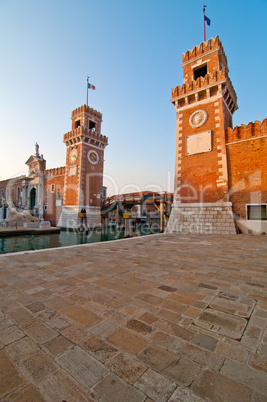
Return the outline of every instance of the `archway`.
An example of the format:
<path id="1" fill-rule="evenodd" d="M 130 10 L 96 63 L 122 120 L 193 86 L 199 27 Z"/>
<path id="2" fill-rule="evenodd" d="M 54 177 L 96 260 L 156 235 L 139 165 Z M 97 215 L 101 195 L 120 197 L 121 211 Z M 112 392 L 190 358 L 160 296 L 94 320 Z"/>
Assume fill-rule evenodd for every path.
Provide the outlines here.
<path id="1" fill-rule="evenodd" d="M 36 189 L 34 188 L 32 188 L 30 192 L 30 209 L 33 209 L 35 207 L 36 203 Z"/>

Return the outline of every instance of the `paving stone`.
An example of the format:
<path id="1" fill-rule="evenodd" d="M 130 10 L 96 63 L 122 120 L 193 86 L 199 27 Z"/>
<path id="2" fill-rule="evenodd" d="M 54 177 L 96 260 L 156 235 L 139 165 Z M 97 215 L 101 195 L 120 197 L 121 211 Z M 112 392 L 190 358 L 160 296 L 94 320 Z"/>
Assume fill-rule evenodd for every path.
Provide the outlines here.
<path id="1" fill-rule="evenodd" d="M 72 305 L 60 311 L 61 313 L 65 315 L 73 321 L 85 327 L 90 327 L 100 322 L 102 319 L 98 316 L 92 312 L 89 311 L 81 307 L 76 305 Z"/>
<path id="2" fill-rule="evenodd" d="M 246 327 L 247 323 L 246 319 L 242 318 L 222 312 L 212 309 L 207 309 L 202 312 L 194 322 L 198 326 L 206 328 L 213 332 L 230 337 L 230 338 L 239 340 L 241 338 L 244 331 Z"/>
<path id="3" fill-rule="evenodd" d="M 161 305 L 164 300 L 162 298 L 152 295 L 145 293 L 143 293 L 136 296 L 136 298 L 146 302 L 147 303 L 157 306 Z"/>
<path id="4" fill-rule="evenodd" d="M 238 342 L 234 341 L 231 343 L 222 340 L 222 341 L 218 343 L 215 349 L 215 353 L 223 356 L 227 358 L 239 361 L 243 363 L 247 361 L 248 357 L 248 351 L 239 344 Z"/>
<path id="5" fill-rule="evenodd" d="M 100 336 L 103 338 L 105 338 L 109 336 L 117 327 L 115 323 L 113 321 L 106 319 L 105 319 L 98 324 L 90 328 L 90 332 L 93 334 Z"/>
<path id="6" fill-rule="evenodd" d="M 34 384 L 38 384 L 49 375 L 57 371 L 58 369 L 57 367 L 52 360 L 48 357 L 44 351 L 40 351 L 32 355 L 25 360 L 23 362 L 23 371 L 26 371 L 28 377 Z"/>
<path id="7" fill-rule="evenodd" d="M 174 392 L 172 396 L 169 400 L 168 402 L 199 402 L 204 401 L 203 399 L 195 395 L 191 390 L 183 388 L 179 386 L 178 386 L 176 390 Z"/>
<path id="8" fill-rule="evenodd" d="M 200 309 L 195 307 L 191 307 L 187 309 L 183 314 L 183 316 L 193 318 L 197 318 L 200 313 L 201 313 L 202 309 Z"/>
<path id="9" fill-rule="evenodd" d="M 33 315 L 25 309 L 24 308 L 20 308 L 10 313 L 9 315 L 12 320 L 15 323 L 19 325 L 23 323 L 27 322 L 33 319 Z"/>
<path id="10" fill-rule="evenodd" d="M 147 369 L 147 367 L 141 363 L 137 361 L 131 357 L 123 353 L 118 353 L 120 354 L 117 354 L 109 360 L 105 365 L 109 368 L 119 376 L 131 384 L 133 384 Z"/>
<path id="11" fill-rule="evenodd" d="M 142 350 L 143 349 L 144 349 L 148 342 L 148 340 L 127 330 L 122 328 L 119 328 L 113 332 L 107 339 L 109 342 L 131 354 L 136 354 Z"/>
<path id="12" fill-rule="evenodd" d="M 36 286 L 38 287 L 34 287 L 30 289 L 26 290 L 25 291 L 26 294 L 30 295 L 38 293 L 40 293 L 40 292 L 45 290 L 45 288 L 41 286 Z"/>
<path id="13" fill-rule="evenodd" d="M 92 336 L 87 339 L 83 340 L 80 344 L 81 347 L 85 350 L 89 352 L 98 360 L 104 363 L 112 357 L 117 353 L 117 349 L 116 349 L 106 342 L 100 338 L 96 336 Z"/>
<path id="14" fill-rule="evenodd" d="M 162 319 L 155 323 L 155 326 L 163 331 L 181 338 L 185 340 L 191 340 L 194 336 L 195 334 L 191 331 L 176 324 Z"/>
<path id="15" fill-rule="evenodd" d="M 182 319 L 181 315 L 176 313 L 175 312 L 164 309 L 161 309 L 158 313 L 158 320 L 161 317 L 169 321 L 171 321 L 175 323 L 179 323 Z"/>
<path id="16" fill-rule="evenodd" d="M 23 337 L 24 335 L 24 334 L 18 327 L 13 325 L 14 326 L 10 326 L 1 330 L 0 331 L 0 341 L 3 345 L 7 345 Z"/>
<path id="17" fill-rule="evenodd" d="M 170 336 L 170 335 L 160 331 L 157 331 L 152 334 L 151 339 L 153 339 L 154 342 L 166 348 L 166 349 L 170 349 L 176 352 L 178 352 L 183 345 L 184 343 L 185 342 L 181 339 L 176 337 Z"/>
<path id="18" fill-rule="evenodd" d="M 106 311 L 103 314 L 104 317 L 109 320 L 112 321 L 117 324 L 120 325 L 127 320 L 127 316 L 119 311 L 117 311 L 113 309 L 110 309 Z"/>
<path id="19" fill-rule="evenodd" d="M 227 378 L 220 374 L 209 370 L 201 371 L 193 383 L 190 388 L 194 391 L 193 392 L 205 400 L 209 400 L 213 402 L 221 402 L 225 401 L 230 402 L 250 402 L 251 398 L 252 390 L 246 386 L 239 383 L 230 378 Z"/>
<path id="20" fill-rule="evenodd" d="M 72 349 L 65 352 L 56 358 L 56 360 L 72 377 L 86 388 L 89 389 L 107 373 L 107 368 L 88 353 L 76 346 L 76 347 Z"/>
<path id="21" fill-rule="evenodd" d="M 192 343 L 208 350 L 213 351 L 214 351 L 218 342 L 215 338 L 202 334 L 198 334 L 192 339 Z"/>
<path id="22" fill-rule="evenodd" d="M 165 368 L 179 360 L 180 356 L 173 353 L 167 351 L 156 344 L 150 344 L 150 345 L 137 355 L 139 359 L 145 363 L 145 364 L 158 371 L 163 371 Z"/>
<path id="23" fill-rule="evenodd" d="M 158 317 L 148 312 L 146 312 L 142 314 L 139 318 L 142 322 L 143 321 L 148 324 L 152 324 L 159 319 L 158 318 Z"/>
<path id="24" fill-rule="evenodd" d="M 165 291 L 168 292 L 175 292 L 179 289 L 171 287 L 170 286 L 162 285 L 157 288 Z"/>
<path id="25" fill-rule="evenodd" d="M 45 379 L 39 386 L 40 390 L 41 390 L 43 395 L 45 395 L 46 401 L 55 401 L 62 402 L 60 401 L 75 402 L 88 402 L 93 401 L 88 390 L 85 389 L 80 383 L 76 381 L 67 373 L 63 370 L 62 370 Z"/>
<path id="26" fill-rule="evenodd" d="M 24 385 L 27 381 L 22 375 L 14 363 L 7 354 L 5 350 L 0 350 L 0 385 L 1 383 L 0 390 L 0 397 L 3 401 L 3 397 L 9 393 Z"/>
<path id="27" fill-rule="evenodd" d="M 232 379 L 250 387 L 251 388 L 263 394 L 267 394 L 267 385 L 266 376 L 264 372 L 260 371 L 253 370 L 253 369 L 238 362 L 226 359 L 222 368 L 221 373 L 226 376 L 232 378 Z"/>
<path id="28" fill-rule="evenodd" d="M 147 325 L 140 321 L 135 319 L 134 319 L 127 321 L 126 327 L 130 329 L 135 331 L 136 332 L 146 334 L 151 332 L 152 331 L 152 327 Z"/>
<path id="29" fill-rule="evenodd" d="M 120 401 L 135 402 L 141 402 L 145 401 L 146 397 L 144 393 L 124 382 L 117 376 L 114 374 L 109 374 L 103 378 L 92 390 L 95 398 L 99 401 L 108 402 L 116 402 Z"/>
<path id="30" fill-rule="evenodd" d="M 170 310 L 178 314 L 183 314 L 187 309 L 188 311 L 188 306 L 186 306 L 180 303 L 171 300 L 167 300 L 163 302 L 161 307 L 163 307 L 165 309 Z"/>
<path id="31" fill-rule="evenodd" d="M 267 396 L 263 394 L 258 393 L 258 392 L 255 391 L 252 393 L 251 402 L 267 402 Z"/>
<path id="32" fill-rule="evenodd" d="M 3 329 L 7 328 L 14 325 L 14 322 L 12 321 L 8 318 L 3 316 L 3 317 L 0 318 L 0 330 Z"/>
<path id="33" fill-rule="evenodd" d="M 32 303 L 26 306 L 28 310 L 29 310 L 33 313 L 36 313 L 40 311 L 45 310 L 45 305 L 41 302 L 37 302 L 39 301 Z"/>
<path id="34" fill-rule="evenodd" d="M 163 372 L 164 375 L 174 382 L 182 383 L 186 385 L 189 385 L 197 375 L 201 368 L 199 364 L 188 358 L 184 356 L 182 356 L 179 360 L 172 364 L 167 367 Z"/>
<path id="35" fill-rule="evenodd" d="M 43 344 L 42 347 L 48 350 L 51 355 L 56 356 L 73 347 L 73 343 L 71 342 L 66 338 L 60 335 Z"/>
<path id="36" fill-rule="evenodd" d="M 256 303 L 254 299 L 245 298 L 242 296 L 228 294 L 224 292 L 220 292 L 210 304 L 211 308 L 231 314 L 246 318 L 250 317 L 252 311 Z"/>
<path id="37" fill-rule="evenodd" d="M 51 299 L 45 301 L 45 304 L 50 307 L 58 311 L 70 306 L 70 305 L 74 304 L 74 301 L 71 300 L 71 298 L 67 299 L 61 296 L 56 296 Z"/>
<path id="38" fill-rule="evenodd" d="M 6 349 L 11 356 L 18 365 L 21 365 L 24 360 L 25 360 L 32 355 L 38 352 L 40 349 L 31 339 L 26 336 L 26 337 L 23 338 L 18 340 L 19 341 L 14 342 L 6 347 Z"/>
<path id="39" fill-rule="evenodd" d="M 134 384 L 137 388 L 144 392 L 148 397 L 152 399 L 152 401 L 157 402 L 168 401 L 176 387 L 176 385 L 165 377 L 151 369 L 148 369 Z"/>
<path id="40" fill-rule="evenodd" d="M 22 388 L 20 388 L 5 397 L 5 401 L 20 402 L 45 402 L 46 400 L 41 394 L 39 390 L 35 385 L 31 384 L 29 384 Z"/>
<path id="41" fill-rule="evenodd" d="M 65 337 L 69 339 L 70 341 L 74 343 L 78 343 L 83 339 L 86 337 L 88 337 L 88 330 L 78 325 L 74 324 L 74 325 L 68 327 L 62 330 L 61 329 L 61 334 Z"/>
<path id="42" fill-rule="evenodd" d="M 41 344 L 46 342 L 58 336 L 58 333 L 52 329 L 47 326 L 43 324 L 40 324 L 42 325 L 35 326 L 25 330 L 25 332 L 27 335 L 38 343 Z"/>
<path id="43" fill-rule="evenodd" d="M 47 324 L 54 329 L 58 331 L 60 331 L 74 324 L 73 323 L 73 322 L 67 319 L 66 317 L 62 316 L 57 316 L 47 321 Z"/>

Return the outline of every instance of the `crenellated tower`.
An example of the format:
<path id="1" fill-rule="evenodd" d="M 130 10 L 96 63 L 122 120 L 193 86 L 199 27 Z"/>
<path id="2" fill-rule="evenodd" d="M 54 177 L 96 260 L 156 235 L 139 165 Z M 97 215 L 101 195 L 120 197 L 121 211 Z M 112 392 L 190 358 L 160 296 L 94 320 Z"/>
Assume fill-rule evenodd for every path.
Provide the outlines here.
<path id="1" fill-rule="evenodd" d="M 64 185 L 63 206 L 61 217 L 59 222 L 59 226 L 64 227 L 77 227 L 79 224 L 78 214 L 85 211 L 85 215 L 88 227 L 94 227 L 101 224 L 100 213 L 100 208 L 101 190 L 103 183 L 104 155 L 104 150 L 108 143 L 107 137 L 101 134 L 102 114 L 88 106 L 84 105 L 72 111 L 71 117 L 72 123 L 72 130 L 64 135 L 63 140 L 66 146 L 66 164 Z"/>
<path id="2" fill-rule="evenodd" d="M 233 223 L 231 209 L 228 196 L 229 185 L 227 164 L 226 143 L 226 136 L 227 128 L 232 126 L 232 116 L 237 108 L 237 98 L 228 73 L 227 59 L 218 36 L 193 48 L 182 55 L 183 79 L 183 84 L 173 89 L 171 101 L 176 108 L 176 146 L 175 169 L 175 199 L 173 211 L 168 230 L 180 231 L 182 225 L 188 232 L 193 223 L 196 232 L 204 232 L 203 227 L 212 228 L 213 233 L 221 232 L 220 228 L 211 221 L 208 216 L 218 215 L 216 211 L 226 212 Z M 233 224 L 228 231 L 234 232 Z M 204 215 L 208 217 L 206 227 Z"/>

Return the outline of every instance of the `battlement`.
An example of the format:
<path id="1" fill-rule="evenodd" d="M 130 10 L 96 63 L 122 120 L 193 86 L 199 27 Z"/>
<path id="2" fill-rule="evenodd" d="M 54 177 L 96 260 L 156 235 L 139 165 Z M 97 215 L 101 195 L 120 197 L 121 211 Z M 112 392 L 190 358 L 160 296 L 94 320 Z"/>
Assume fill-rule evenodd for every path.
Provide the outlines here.
<path id="1" fill-rule="evenodd" d="M 203 41 L 200 45 L 195 46 L 192 50 L 189 50 L 182 54 L 182 57 L 183 63 L 187 62 L 210 51 L 215 49 L 220 48 L 224 58 L 227 60 L 220 40 L 218 36 L 218 35 L 214 38 L 210 38 L 207 42 Z"/>
<path id="2" fill-rule="evenodd" d="M 84 105 L 80 107 L 79 107 L 72 111 L 71 119 L 72 117 L 72 119 L 83 113 L 87 113 L 91 115 L 91 116 L 95 116 L 96 118 L 101 120 L 102 122 L 102 114 L 96 110 L 88 106 Z"/>
<path id="3" fill-rule="evenodd" d="M 55 168 L 45 170 L 45 174 L 48 176 L 58 176 L 65 175 L 65 166 L 61 167 Z"/>
<path id="4" fill-rule="evenodd" d="M 183 84 L 182 86 L 177 86 L 174 90 L 172 87 L 172 99 L 177 97 L 207 86 L 210 85 L 215 84 L 222 80 L 224 80 L 228 78 L 225 67 L 220 71 L 216 71 L 213 73 L 208 73 L 204 76 L 206 77 L 200 77 L 196 79 L 198 80 L 193 80 L 187 84 Z"/>
<path id="5" fill-rule="evenodd" d="M 241 126 L 236 126 L 233 128 L 227 128 L 227 142 L 228 144 L 244 140 L 253 139 L 259 138 L 267 135 L 267 118 L 266 118 L 261 122 L 257 120 L 253 123 L 251 122 L 246 125 L 242 124 Z"/>
<path id="6" fill-rule="evenodd" d="M 65 134 L 64 133 L 63 142 L 66 142 L 72 139 L 78 139 L 78 141 L 82 141 L 85 137 L 93 139 L 102 143 L 106 146 L 108 142 L 108 138 L 104 135 L 95 132 L 95 130 L 92 130 L 82 126 L 79 127 Z"/>

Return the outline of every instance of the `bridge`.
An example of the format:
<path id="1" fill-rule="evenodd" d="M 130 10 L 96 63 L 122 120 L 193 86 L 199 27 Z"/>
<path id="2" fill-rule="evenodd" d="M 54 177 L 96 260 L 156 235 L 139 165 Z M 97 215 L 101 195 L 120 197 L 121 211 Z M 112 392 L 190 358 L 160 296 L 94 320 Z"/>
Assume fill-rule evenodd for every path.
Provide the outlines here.
<path id="1" fill-rule="evenodd" d="M 142 206 L 143 210 L 152 206 L 155 210 L 159 212 L 160 222 L 160 231 L 163 232 L 164 230 L 171 211 L 171 206 L 173 202 L 173 194 L 168 192 L 155 192 L 146 191 L 142 192 L 136 192 L 124 194 L 114 195 L 105 199 L 101 203 L 101 207 L 102 225 L 107 226 L 109 222 L 109 213 L 113 211 L 117 211 L 117 223 L 119 226 L 125 224 L 125 228 L 130 222 L 128 221 L 132 219 L 131 215 L 131 211 L 134 206 Z"/>

